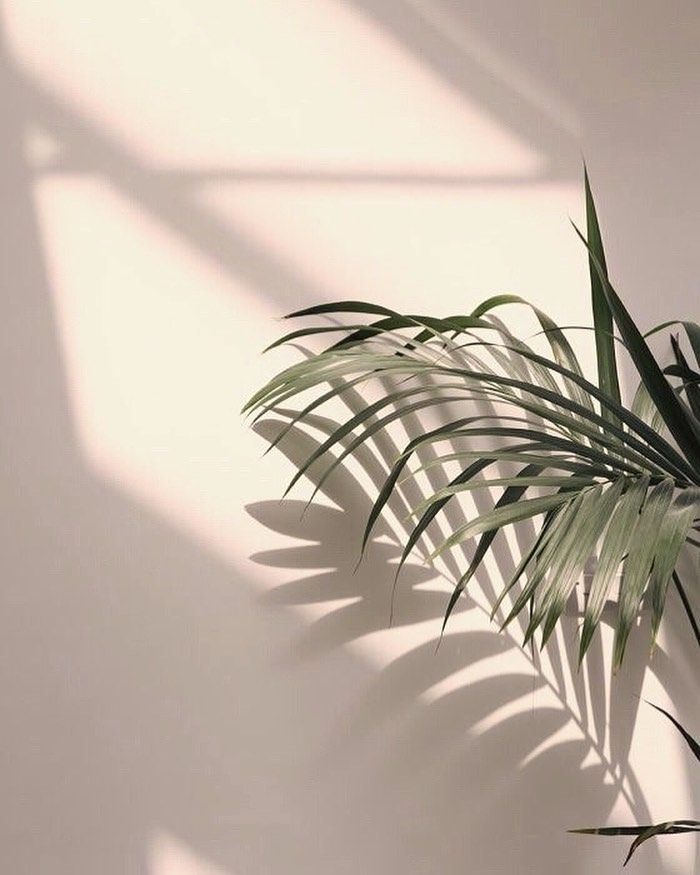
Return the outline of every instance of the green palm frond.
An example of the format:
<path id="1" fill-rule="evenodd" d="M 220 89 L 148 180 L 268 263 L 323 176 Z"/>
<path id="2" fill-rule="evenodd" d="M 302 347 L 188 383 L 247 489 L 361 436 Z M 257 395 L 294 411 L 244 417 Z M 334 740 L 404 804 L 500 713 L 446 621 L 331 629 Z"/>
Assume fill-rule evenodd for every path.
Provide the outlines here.
<path id="1" fill-rule="evenodd" d="M 243 408 L 255 421 L 273 411 L 287 420 L 269 445 L 272 449 L 296 426 L 317 424 L 320 411 L 352 396 L 367 400 L 339 423 L 325 416 L 324 438 L 298 466 L 285 494 L 307 474 L 315 486 L 310 502 L 333 471 L 351 457 L 366 454 L 367 442 L 390 436 L 390 446 L 398 446 L 397 428 L 410 437 L 387 465 L 367 519 L 360 547 L 361 557 L 396 493 L 408 514 L 407 538 L 396 568 L 396 580 L 412 552 L 423 540 L 428 561 L 436 561 L 474 541 L 470 563 L 457 579 L 445 609 L 442 632 L 459 599 L 504 530 L 528 521 L 534 533 L 510 578 L 492 598 L 491 618 L 499 614 L 502 629 L 519 617 L 526 644 L 539 634 L 542 647 L 550 639 L 578 582 L 593 559 L 594 567 L 579 632 L 578 661 L 584 660 L 615 586 L 617 604 L 612 659 L 613 671 L 619 668 L 643 603 L 650 606 L 652 647 L 658 634 L 670 581 L 675 585 L 699 646 L 700 627 L 676 569 L 684 545 L 700 546 L 700 326 L 690 321 L 668 321 L 642 335 L 610 281 L 596 209 L 587 174 L 585 180 L 587 239 L 576 229 L 587 250 L 591 283 L 592 327 L 596 350 L 597 383 L 586 378 L 564 328 L 522 298 L 511 294 L 492 296 L 467 313 L 443 317 L 402 313 L 370 302 L 346 301 L 319 304 L 290 314 L 291 319 L 347 319 L 347 324 L 316 322 L 285 334 L 268 349 L 303 339 L 322 344 L 332 334 L 333 344 L 275 375 Z M 641 826 L 574 830 L 583 833 L 635 836 L 625 864 L 640 845 L 654 836 L 700 831 L 699 821 L 679 820 Z M 450 503 L 486 494 L 494 499 L 488 509 L 474 510 L 465 523 L 437 536 L 431 525 Z M 512 332 L 500 314 L 512 307 L 528 307 L 542 330 L 528 343 Z M 640 382 L 630 405 L 622 401 L 615 343 L 633 363 Z M 686 337 L 670 335 L 672 361 L 663 366 L 648 346 L 649 337 L 679 325 Z M 419 414 L 431 416 L 432 424 L 417 435 L 412 425 Z M 697 757 L 700 747 L 671 715 L 659 708 L 681 731 Z M 428 489 L 406 489 L 410 481 L 429 481 Z M 282 406 L 292 400 L 300 403 L 296 412 Z"/>
<path id="2" fill-rule="evenodd" d="M 672 340 L 674 363 L 661 367 L 610 282 L 592 192 L 585 176 L 588 241 L 580 235 L 588 250 L 599 383 L 588 381 L 564 332 L 549 316 L 516 295 L 493 296 L 464 315 L 436 316 L 402 313 L 370 302 L 353 301 L 320 304 L 291 314 L 290 319 L 347 318 L 348 325 L 312 324 L 285 334 L 273 347 L 303 338 L 322 341 L 329 332 L 344 334 L 325 349 L 279 373 L 250 399 L 244 410 L 256 419 L 294 399 L 303 402 L 273 443 L 351 389 L 367 396 L 367 405 L 340 423 L 298 468 L 286 492 L 323 459 L 330 460 L 314 487 L 318 490 L 332 471 L 369 441 L 421 412 L 437 418 L 438 424 L 408 441 L 389 469 L 369 515 L 361 547 L 363 552 L 392 495 L 406 481 L 440 467 L 459 466 L 458 473 L 411 509 L 414 522 L 396 573 L 448 503 L 486 489 L 495 497 L 492 509 L 477 514 L 428 549 L 431 562 L 477 538 L 475 552 L 446 606 L 444 623 L 501 531 L 524 520 L 536 524 L 535 537 L 513 579 L 505 582 L 493 612 L 507 604 L 504 626 L 528 608 L 526 642 L 538 632 L 546 643 L 590 557 L 598 559 L 581 627 L 579 658 L 584 658 L 615 580 L 620 580 L 613 660 L 616 670 L 645 597 L 652 607 L 652 638 L 656 638 L 669 584 L 684 544 L 690 541 L 700 513 L 700 328 L 692 322 L 682 322 L 694 361 L 688 359 L 677 337 Z M 615 349 L 615 327 L 639 374 L 640 386 L 630 407 L 621 400 Z M 539 349 L 515 335 L 497 313 L 519 305 L 529 307 L 541 328 Z"/>

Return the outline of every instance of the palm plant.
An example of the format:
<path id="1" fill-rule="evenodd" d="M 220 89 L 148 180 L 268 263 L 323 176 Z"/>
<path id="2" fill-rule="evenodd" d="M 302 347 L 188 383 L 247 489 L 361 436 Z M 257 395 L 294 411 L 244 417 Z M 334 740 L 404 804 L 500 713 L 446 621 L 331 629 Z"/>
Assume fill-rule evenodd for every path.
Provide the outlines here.
<path id="1" fill-rule="evenodd" d="M 539 521 L 535 535 L 491 609 L 503 629 L 517 617 L 524 618 L 524 643 L 547 644 L 588 562 L 596 561 L 580 629 L 579 662 L 584 659 L 616 580 L 620 586 L 611 665 L 617 671 L 643 603 L 650 605 L 652 647 L 659 629 L 669 585 L 676 587 L 699 647 L 700 631 L 676 565 L 686 543 L 697 548 L 700 510 L 700 327 L 692 322 L 667 322 L 642 335 L 610 282 L 595 206 L 585 173 L 587 236 L 575 229 L 588 251 L 598 382 L 587 380 L 563 329 L 546 314 L 513 294 L 489 298 L 467 315 L 440 317 L 401 313 L 370 302 L 351 301 L 323 304 L 292 313 L 290 317 L 352 317 L 349 324 L 316 324 L 288 332 L 271 346 L 343 332 L 342 339 L 279 373 L 251 398 L 244 410 L 257 419 L 299 395 L 306 399 L 271 445 L 353 387 L 382 386 L 380 396 L 340 424 L 296 472 L 286 492 L 321 458 L 331 459 L 317 486 L 367 441 L 421 410 L 443 416 L 438 425 L 409 440 L 389 471 L 368 517 L 361 547 L 363 553 L 392 494 L 406 478 L 419 478 L 427 465 L 410 468 L 428 447 L 436 457 L 428 465 L 458 465 L 458 473 L 413 510 L 414 522 L 398 565 L 397 574 L 436 517 L 453 498 L 492 487 L 500 493 L 494 504 L 432 546 L 430 561 L 476 538 L 476 546 L 447 603 L 442 628 L 502 529 L 524 520 Z M 543 351 L 517 337 L 496 314 L 501 308 L 515 303 L 530 308 L 541 328 Z M 631 852 L 653 834 L 700 830 L 697 821 L 680 821 L 647 827 L 608 828 L 604 834 L 636 834 Z M 639 375 L 639 385 L 630 406 L 622 401 L 615 344 L 625 349 Z M 685 337 L 671 336 L 674 363 L 663 368 L 646 342 L 650 334 L 679 325 Z M 689 363 L 682 345 L 687 342 L 695 364 Z M 473 446 L 478 437 L 489 441 L 485 448 Z"/>

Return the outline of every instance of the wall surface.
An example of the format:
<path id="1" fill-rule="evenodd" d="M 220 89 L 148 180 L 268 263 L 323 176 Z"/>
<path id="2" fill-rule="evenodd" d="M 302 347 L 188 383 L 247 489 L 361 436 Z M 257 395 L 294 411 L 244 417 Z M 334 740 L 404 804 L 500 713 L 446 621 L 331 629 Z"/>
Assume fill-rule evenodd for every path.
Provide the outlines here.
<path id="1" fill-rule="evenodd" d="M 572 668 L 575 616 L 541 660 L 520 649 L 518 635 L 497 635 L 485 615 L 489 592 L 513 565 L 512 544 L 505 542 L 433 653 L 449 582 L 416 560 L 402 577 L 392 629 L 387 616 L 400 529 L 389 520 L 357 574 L 352 572 L 377 470 L 392 457 L 392 446 L 377 446 L 359 470 L 339 468 L 301 519 L 307 486 L 278 501 L 293 464 L 320 442 L 319 433 L 297 434 L 261 461 L 264 442 L 238 418 L 242 402 L 295 352 L 258 353 L 282 330 L 276 317 L 306 304 L 342 297 L 370 298 L 406 311 L 465 312 L 487 295 L 510 290 L 531 298 L 564 324 L 588 323 L 586 262 L 567 219 L 582 217 L 581 153 L 585 154 L 598 197 L 612 276 L 640 324 L 698 315 L 700 194 L 696 170 L 700 141 L 700 10 L 695 2 L 479 2 L 468 0 L 136 0 L 98 4 L 85 0 L 10 0 L 2 4 L 2 321 L 2 631 L 3 870 L 18 875 L 296 875 L 326 872 L 377 875 L 551 875 L 618 871 L 627 843 L 566 835 L 567 827 L 700 815 L 700 788 L 677 734 L 639 696 L 672 708 L 686 724 L 698 726 L 697 691 L 687 634 L 675 603 L 650 667 L 643 629 L 620 676 L 606 684 L 609 627 L 582 675 Z M 700 871 L 694 839 L 680 836 L 644 846 L 632 866 L 643 875 Z M 588 337 L 576 335 L 584 360 L 592 362 Z"/>

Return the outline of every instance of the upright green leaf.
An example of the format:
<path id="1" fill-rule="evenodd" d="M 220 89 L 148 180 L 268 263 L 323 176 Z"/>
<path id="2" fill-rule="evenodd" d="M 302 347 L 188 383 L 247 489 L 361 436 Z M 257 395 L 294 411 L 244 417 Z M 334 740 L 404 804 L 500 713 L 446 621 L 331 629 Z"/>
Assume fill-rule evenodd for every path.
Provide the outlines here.
<path id="1" fill-rule="evenodd" d="M 598 375 L 598 386 L 619 404 L 621 398 L 617 368 L 612 313 L 605 294 L 602 280 L 592 258 L 589 254 L 589 267 Z M 587 171 L 584 164 L 584 175 L 588 240 L 592 255 L 596 258 L 602 272 L 607 276 L 607 267 L 602 239 L 596 209 Z M 609 410 L 603 410 L 603 414 L 607 419 L 615 416 Z"/>
<path id="2" fill-rule="evenodd" d="M 700 421 L 700 378 L 700 374 L 694 371 L 690 368 L 681 348 L 677 337 L 672 336 L 671 341 L 672 347 L 679 371 L 678 375 L 683 379 L 683 387 L 688 403 L 695 418 Z"/>
<path id="3" fill-rule="evenodd" d="M 601 282 L 604 294 L 620 332 L 627 345 L 636 368 L 650 395 L 663 417 L 666 424 L 685 456 L 696 472 L 700 472 L 700 436 L 674 392 L 629 313 L 612 286 L 585 238 L 575 225 L 575 230 L 588 249 Z"/>

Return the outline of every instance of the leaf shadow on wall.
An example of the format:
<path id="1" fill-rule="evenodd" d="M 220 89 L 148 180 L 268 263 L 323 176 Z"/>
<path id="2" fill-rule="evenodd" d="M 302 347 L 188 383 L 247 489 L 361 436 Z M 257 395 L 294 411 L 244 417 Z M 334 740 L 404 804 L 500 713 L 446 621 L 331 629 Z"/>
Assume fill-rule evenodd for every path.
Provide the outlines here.
<path id="1" fill-rule="evenodd" d="M 340 715 L 321 768 L 351 768 L 354 758 L 369 750 L 376 769 L 371 785 L 362 788 L 362 805 L 371 809 L 379 786 L 383 803 L 408 812 L 409 820 L 428 833 L 439 830 L 437 872 L 458 872 L 467 858 L 482 867 L 479 871 L 514 871 L 524 850 L 543 872 L 554 872 L 564 858 L 573 871 L 589 871 L 591 847 L 585 848 L 564 830 L 581 823 L 604 823 L 619 796 L 625 797 L 637 821 L 649 817 L 643 793 L 627 762 L 647 658 L 644 628 L 633 637 L 624 668 L 608 707 L 600 635 L 581 672 L 577 672 L 577 616 L 567 616 L 548 650 L 549 669 L 518 645 L 523 629 L 500 635 L 484 621 L 483 608 L 471 597 L 460 599 L 469 627 L 452 633 L 449 626 L 437 654 L 435 646 L 448 594 L 433 570 L 409 561 L 400 577 L 400 609 L 393 614 L 397 631 L 415 624 L 432 622 L 430 639 L 406 650 L 377 674 L 360 699 Z M 290 569 L 293 579 L 271 591 L 265 600 L 278 605 L 329 606 L 298 635 L 289 658 L 302 661 L 330 654 L 353 641 L 387 628 L 394 573 L 407 532 L 383 516 L 363 561 L 355 572 L 363 527 L 372 505 L 371 488 L 379 489 L 385 467 L 401 450 L 383 433 L 374 446 L 364 442 L 357 456 L 363 475 L 343 462 L 321 483 L 319 498 L 310 504 L 296 499 L 262 502 L 248 507 L 248 512 L 271 531 L 306 542 L 253 555 L 258 564 Z M 296 424 L 276 446 L 297 467 L 320 446 L 321 442 Z M 389 505 L 399 521 L 422 497 L 410 481 L 393 495 Z M 287 421 L 266 419 L 255 427 L 268 441 L 277 438 L 295 412 L 283 411 Z M 505 539 L 496 542 L 496 566 L 504 579 L 515 563 Z M 403 840 L 395 852 L 413 859 L 422 847 L 420 834 Z M 309 425 L 324 438 L 337 427 L 332 419 L 315 415 Z M 322 458 L 309 469 L 308 477 L 317 488 L 331 459 Z M 465 521 L 454 501 L 448 505 L 447 524 L 453 528 Z M 476 576 L 481 590 L 493 598 L 495 586 L 483 570 Z M 344 394 L 351 412 L 361 409 L 362 397 L 352 392 Z M 661 866 L 656 847 L 646 862 Z M 460 563 L 451 558 L 454 580 Z M 607 856 L 611 848 L 592 849 Z M 502 830 L 508 831 L 508 840 L 499 839 Z M 471 676 L 460 682 L 459 671 Z"/>

